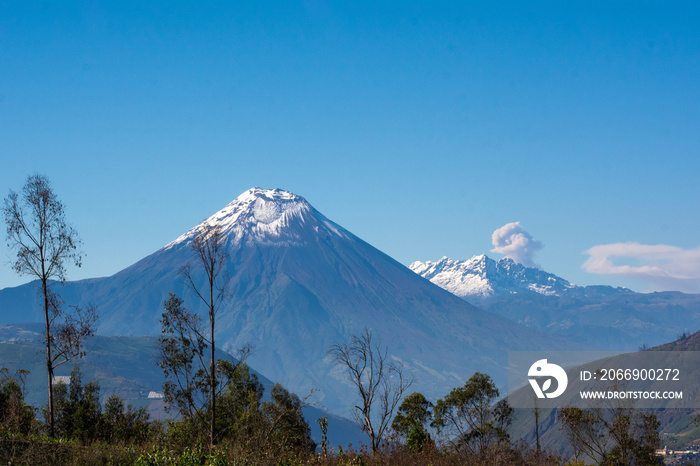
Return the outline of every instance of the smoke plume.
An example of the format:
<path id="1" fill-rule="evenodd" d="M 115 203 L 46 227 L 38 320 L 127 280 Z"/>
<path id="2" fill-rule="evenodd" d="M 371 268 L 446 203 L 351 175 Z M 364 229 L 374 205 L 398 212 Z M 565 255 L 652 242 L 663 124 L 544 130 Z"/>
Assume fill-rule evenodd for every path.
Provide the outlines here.
<path id="1" fill-rule="evenodd" d="M 494 247 L 491 252 L 502 254 L 527 267 L 539 267 L 534 260 L 535 253 L 543 248 L 543 244 L 535 239 L 521 227 L 520 222 L 513 222 L 505 225 L 494 231 L 492 235 L 492 243 Z"/>

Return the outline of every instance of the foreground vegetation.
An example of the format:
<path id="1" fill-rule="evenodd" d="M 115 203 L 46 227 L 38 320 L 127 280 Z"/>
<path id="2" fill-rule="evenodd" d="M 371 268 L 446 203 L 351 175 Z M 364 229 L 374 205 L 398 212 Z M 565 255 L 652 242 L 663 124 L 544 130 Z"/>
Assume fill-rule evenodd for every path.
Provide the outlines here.
<path id="1" fill-rule="evenodd" d="M 365 450 L 352 450 L 335 455 L 281 453 L 273 450 L 257 451 L 242 449 L 236 444 L 222 444 L 211 450 L 201 445 L 175 449 L 164 446 L 123 446 L 98 443 L 83 445 L 73 442 L 52 443 L 38 439 L 33 441 L 5 440 L 0 441 L 0 460 L 9 464 L 30 464 L 35 465 L 54 464 L 77 465 L 133 465 L 142 466 L 177 465 L 181 466 L 250 465 L 443 465 L 456 465 L 475 464 L 489 466 L 503 465 L 526 466 L 565 465 L 560 459 L 530 450 L 523 450 L 513 447 L 495 447 L 482 457 L 468 457 L 435 449 L 418 453 L 400 448 L 391 450 L 385 449 L 372 456 Z M 575 466 L 583 463 L 567 463 Z"/>
<path id="2" fill-rule="evenodd" d="M 220 398 L 220 410 L 216 419 L 220 440 L 212 447 L 205 416 L 182 416 L 176 421 L 151 421 L 145 409 L 127 405 L 116 395 L 109 396 L 100 404 L 100 386 L 95 382 L 83 383 L 79 369 L 74 367 L 69 387 L 59 382 L 55 390 L 55 438 L 48 437 L 48 423 L 37 418 L 37 410 L 24 402 L 24 372 L 12 374 L 3 369 L 0 380 L 0 460 L 3 464 L 54 465 L 308 465 L 462 465 L 466 464 L 539 466 L 558 465 L 584 465 L 582 461 L 567 462 L 559 457 L 508 438 L 508 409 L 504 402 L 492 403 L 498 394 L 488 376 L 477 373 L 462 387 L 454 389 L 434 406 L 418 392 L 405 397 L 394 418 L 391 431 L 372 454 L 368 449 L 327 445 L 326 434 L 327 424 L 323 418 L 319 420 L 324 434 L 320 446 L 311 441 L 308 424 L 301 414 L 302 401 L 279 385 L 272 388 L 269 401 L 262 401 L 263 388 L 242 364 Z M 607 465 L 653 463 L 641 462 L 639 457 L 632 463 L 623 461 L 617 448 L 611 448 L 610 453 L 596 462 Z M 432 440 L 431 433 L 440 439 Z M 49 416 L 44 407 L 44 418 Z"/>

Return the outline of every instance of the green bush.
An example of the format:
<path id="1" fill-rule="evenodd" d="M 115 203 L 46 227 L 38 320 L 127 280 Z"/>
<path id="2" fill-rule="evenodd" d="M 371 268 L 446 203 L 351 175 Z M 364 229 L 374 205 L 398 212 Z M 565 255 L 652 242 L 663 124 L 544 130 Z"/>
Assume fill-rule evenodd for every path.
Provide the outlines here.
<path id="1" fill-rule="evenodd" d="M 9 372 L 5 367 L 0 370 L 0 437 L 9 438 L 20 436 L 28 436 L 34 429 L 35 425 L 34 421 L 35 409 L 24 402 L 24 378 L 28 372 L 23 370 L 18 371 L 14 376 L 10 376 Z"/>

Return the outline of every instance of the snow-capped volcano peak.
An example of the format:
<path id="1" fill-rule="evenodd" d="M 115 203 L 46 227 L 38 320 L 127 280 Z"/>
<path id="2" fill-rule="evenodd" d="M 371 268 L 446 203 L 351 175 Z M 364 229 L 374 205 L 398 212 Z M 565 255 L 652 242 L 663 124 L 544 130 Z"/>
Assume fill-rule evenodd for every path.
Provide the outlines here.
<path id="1" fill-rule="evenodd" d="M 409 265 L 410 269 L 448 291 L 460 297 L 470 296 L 489 297 L 494 294 L 494 289 L 487 275 L 488 269 L 495 270 L 495 262 L 483 254 L 464 261 L 453 260 L 445 256 L 435 262 L 428 261 L 424 262 L 416 261 Z"/>
<path id="2" fill-rule="evenodd" d="M 256 187 L 244 192 L 222 209 L 166 246 L 166 249 L 191 239 L 203 228 L 211 226 L 218 226 L 230 241 L 252 243 L 302 243 L 310 227 L 316 234 L 321 229 L 345 237 L 343 229 L 328 220 L 311 206 L 304 198 L 293 193 L 279 189 L 263 189 Z"/>
<path id="3" fill-rule="evenodd" d="M 255 187 L 244 192 L 224 208 L 205 220 L 204 225 L 216 225 L 226 232 L 241 224 L 253 227 L 263 225 L 267 226 L 271 230 L 277 230 L 289 221 L 291 217 L 300 217 L 310 212 L 312 208 L 305 199 L 290 192 L 277 189 L 263 189 Z"/>
<path id="4" fill-rule="evenodd" d="M 530 268 L 506 258 L 496 261 L 484 255 L 479 255 L 467 260 L 454 260 L 444 257 L 435 262 L 428 261 L 424 262 L 418 261 L 412 263 L 409 268 L 415 272 L 439 286 L 456 295 L 465 298 L 488 298 L 496 295 L 520 293 L 536 293 L 544 295 L 557 295 L 567 289 L 575 287 L 566 280 L 536 268 Z"/>

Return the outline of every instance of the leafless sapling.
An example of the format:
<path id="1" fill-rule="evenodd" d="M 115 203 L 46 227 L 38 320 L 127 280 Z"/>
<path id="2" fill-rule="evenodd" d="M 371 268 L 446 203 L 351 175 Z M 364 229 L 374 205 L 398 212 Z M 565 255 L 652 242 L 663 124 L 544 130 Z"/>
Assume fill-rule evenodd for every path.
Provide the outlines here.
<path id="1" fill-rule="evenodd" d="M 329 352 L 335 363 L 344 369 L 352 385 L 356 388 L 360 398 L 360 404 L 355 406 L 354 415 L 364 432 L 369 436 L 372 454 L 376 454 L 392 419 L 393 413 L 412 381 L 404 376 L 403 367 L 388 360 L 388 349 L 375 340 L 369 329 L 365 329 L 360 335 L 351 335 L 349 343 L 337 343 L 332 346 Z"/>

